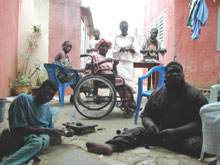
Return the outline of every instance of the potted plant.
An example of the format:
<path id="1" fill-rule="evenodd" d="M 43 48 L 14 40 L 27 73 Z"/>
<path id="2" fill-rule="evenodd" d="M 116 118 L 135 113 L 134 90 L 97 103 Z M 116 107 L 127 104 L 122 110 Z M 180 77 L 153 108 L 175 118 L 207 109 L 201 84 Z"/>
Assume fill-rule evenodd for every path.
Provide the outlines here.
<path id="1" fill-rule="evenodd" d="M 32 76 L 36 73 L 38 69 L 36 67 L 35 69 L 32 73 L 30 67 L 29 69 L 30 59 L 32 59 L 32 51 L 37 47 L 37 43 L 36 39 L 37 39 L 41 31 L 41 25 L 32 25 L 32 31 L 33 29 L 32 35 L 31 35 L 26 39 L 27 45 L 27 49 L 26 53 L 21 55 L 22 60 L 22 64 L 20 69 L 18 70 L 17 74 L 16 79 L 11 81 L 11 85 L 12 89 L 15 93 L 15 95 L 19 95 L 21 93 L 28 93 L 31 86 L 31 80 Z"/>

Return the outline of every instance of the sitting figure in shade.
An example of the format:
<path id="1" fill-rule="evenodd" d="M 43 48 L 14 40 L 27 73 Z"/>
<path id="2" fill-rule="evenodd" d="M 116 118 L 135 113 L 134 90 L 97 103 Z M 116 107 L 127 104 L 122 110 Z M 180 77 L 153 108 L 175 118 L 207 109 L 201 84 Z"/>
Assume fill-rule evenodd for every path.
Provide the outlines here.
<path id="1" fill-rule="evenodd" d="M 117 72 L 116 71 L 116 65 L 118 65 L 119 61 L 111 58 L 106 58 L 106 55 L 108 51 L 111 47 L 111 42 L 108 42 L 104 39 L 100 39 L 100 40 L 96 45 L 95 47 L 98 52 L 93 54 L 93 61 L 96 67 L 95 68 L 95 72 L 98 74 L 115 74 L 116 77 L 115 80 L 116 86 L 118 85 L 122 85 L 124 81 L 125 88 L 121 88 L 117 90 L 117 91 L 122 99 L 123 95 L 125 95 L 126 100 L 127 98 L 126 107 L 128 107 L 134 109 L 135 112 L 136 104 L 133 97 L 132 90 L 127 84 L 126 80 L 125 80 L 121 77 L 118 76 L 117 73 L 114 73 L 113 71 Z M 87 69 L 91 67 L 91 62 L 88 61 L 87 65 L 86 66 Z M 124 89 L 125 91 L 122 90 Z"/>
<path id="2" fill-rule="evenodd" d="M 58 89 L 57 84 L 51 80 L 45 80 L 41 86 L 38 90 L 35 96 L 25 94 L 21 94 L 14 100 L 10 106 L 8 113 L 9 117 L 10 137 L 14 137 L 14 139 L 11 138 L 11 143 L 6 144 L 2 143 L 0 138 L 0 157 L 3 157 L 8 148 L 17 148 L 17 151 L 12 154 L 6 159 L 0 162 L 1 165 L 10 165 L 8 164 L 20 165 L 25 163 L 32 158 L 46 149 L 47 149 L 50 143 L 50 136 L 72 136 L 74 132 L 62 130 L 54 128 L 52 120 L 52 113 L 48 102 L 53 98 Z M 19 142 L 19 144 L 14 142 L 14 141 Z M 11 146 L 14 144 L 16 146 Z"/>
<path id="3" fill-rule="evenodd" d="M 173 61 L 168 64 L 165 69 L 165 81 L 166 85 L 154 91 L 147 102 L 144 110 L 141 115 L 143 127 L 139 127 L 126 130 L 112 139 L 103 144 L 88 142 L 86 144 L 88 151 L 99 154 L 110 155 L 114 152 L 120 152 L 128 149 L 132 149 L 141 146 L 160 146 L 173 151 L 194 157 L 199 157 L 202 145 L 202 138 L 201 119 L 199 113 L 200 109 L 203 105 L 207 104 L 207 100 L 199 90 L 186 82 L 185 83 L 183 69 L 181 64 Z"/>

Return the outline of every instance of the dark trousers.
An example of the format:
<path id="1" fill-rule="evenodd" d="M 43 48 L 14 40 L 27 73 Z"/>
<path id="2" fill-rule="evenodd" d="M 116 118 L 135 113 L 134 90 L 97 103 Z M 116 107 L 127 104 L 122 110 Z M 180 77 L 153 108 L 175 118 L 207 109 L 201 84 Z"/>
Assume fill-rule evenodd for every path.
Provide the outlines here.
<path id="1" fill-rule="evenodd" d="M 112 139 L 106 142 L 106 144 L 110 144 L 112 147 L 114 152 L 120 152 L 128 149 L 132 149 L 141 146 L 160 146 L 173 151 L 190 156 L 195 157 L 199 157 L 201 152 L 202 142 L 202 137 L 197 136 L 193 136 L 184 138 L 179 138 L 177 142 L 173 142 L 172 144 L 168 144 L 161 139 L 158 135 L 154 135 L 154 136 L 147 134 L 145 129 L 142 127 L 136 127 L 138 128 L 129 129 L 124 131 L 120 134 L 116 136 Z"/>

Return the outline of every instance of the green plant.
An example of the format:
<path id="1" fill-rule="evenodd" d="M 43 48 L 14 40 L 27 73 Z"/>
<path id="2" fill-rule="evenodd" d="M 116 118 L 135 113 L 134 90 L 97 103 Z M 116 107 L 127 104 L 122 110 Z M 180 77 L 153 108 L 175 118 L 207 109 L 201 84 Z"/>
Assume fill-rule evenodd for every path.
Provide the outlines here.
<path id="1" fill-rule="evenodd" d="M 35 83 L 32 84 L 32 86 L 41 86 L 44 81 L 46 80 L 46 74 L 47 76 L 46 71 L 46 70 L 41 68 L 42 64 L 42 63 L 39 59 L 33 58 L 32 57 L 32 61 L 34 62 L 35 69 L 33 73 L 31 74 L 35 75 Z"/>
<path id="2" fill-rule="evenodd" d="M 31 84 L 31 79 L 34 74 L 40 70 L 38 66 L 35 66 L 35 69 L 32 73 L 31 68 L 29 68 L 30 63 L 30 59 L 32 59 L 32 54 L 33 50 L 37 47 L 37 39 L 41 31 L 41 25 L 32 25 L 32 33 L 26 40 L 27 44 L 27 48 L 26 53 L 21 55 L 22 60 L 21 58 L 22 63 L 21 66 L 18 71 L 16 77 L 16 79 L 12 81 L 12 86 L 30 86 Z"/>
<path id="3" fill-rule="evenodd" d="M 13 86 L 23 86 L 30 85 L 30 78 L 25 76 L 26 75 L 22 75 L 21 77 L 16 79 L 13 83 Z"/>

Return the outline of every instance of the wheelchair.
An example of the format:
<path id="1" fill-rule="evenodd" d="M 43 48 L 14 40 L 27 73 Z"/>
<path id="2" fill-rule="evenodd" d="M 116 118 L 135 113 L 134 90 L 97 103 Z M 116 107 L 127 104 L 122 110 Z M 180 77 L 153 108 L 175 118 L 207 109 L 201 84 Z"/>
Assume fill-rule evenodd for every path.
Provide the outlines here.
<path id="1" fill-rule="evenodd" d="M 131 96 L 132 96 L 131 90 L 125 85 L 125 82 L 123 78 L 119 77 L 117 77 L 115 73 L 116 69 L 110 71 L 114 74 L 101 74 L 102 71 L 107 71 L 106 69 L 104 70 L 94 71 L 98 67 L 94 64 L 92 56 L 87 54 L 83 54 L 79 56 L 82 57 L 87 57 L 91 58 L 91 67 L 90 74 L 86 75 L 79 80 L 74 89 L 73 100 L 75 106 L 77 111 L 83 116 L 90 119 L 100 119 L 107 116 L 108 114 L 112 112 L 117 103 L 119 108 L 123 111 L 124 116 L 127 118 L 131 117 L 134 112 L 135 112 L 135 108 L 128 107 L 126 103 L 128 101 L 125 97 L 125 92 L 126 90 L 130 92 Z M 117 93 L 118 90 L 122 91 L 122 96 L 118 96 Z M 115 82 L 119 80 L 119 85 Z M 129 90 L 125 89 L 128 88 Z"/>

